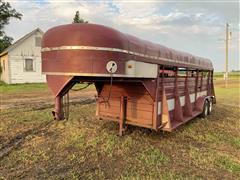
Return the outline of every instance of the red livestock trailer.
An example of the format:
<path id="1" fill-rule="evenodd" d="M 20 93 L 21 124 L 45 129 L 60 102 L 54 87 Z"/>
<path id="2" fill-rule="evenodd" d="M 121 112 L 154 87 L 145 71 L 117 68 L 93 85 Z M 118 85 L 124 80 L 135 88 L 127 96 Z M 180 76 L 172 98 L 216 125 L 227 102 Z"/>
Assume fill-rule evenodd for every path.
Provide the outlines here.
<path id="1" fill-rule="evenodd" d="M 44 34 L 42 42 L 42 72 L 46 74 L 48 86 L 50 87 L 55 97 L 55 109 L 52 113 L 56 119 L 61 120 L 65 118 L 62 103 L 62 99 L 76 83 L 94 83 L 98 95 L 96 103 L 96 116 L 103 119 L 110 119 L 119 123 L 119 133 L 122 134 L 125 125 L 128 124 L 158 130 L 171 131 L 180 125 L 199 115 L 205 117 L 211 113 L 214 103 L 216 102 L 213 83 L 213 67 L 210 60 L 174 50 L 163 46 L 146 41 L 105 26 L 93 24 L 69 24 L 55 27 L 49 30 Z"/>

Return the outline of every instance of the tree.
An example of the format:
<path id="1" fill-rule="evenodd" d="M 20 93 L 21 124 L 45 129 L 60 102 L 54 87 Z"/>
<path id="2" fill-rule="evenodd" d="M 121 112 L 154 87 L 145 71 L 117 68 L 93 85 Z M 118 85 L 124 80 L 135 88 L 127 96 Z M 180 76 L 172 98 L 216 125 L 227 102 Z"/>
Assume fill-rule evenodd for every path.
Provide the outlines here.
<path id="1" fill-rule="evenodd" d="M 80 15 L 79 11 L 76 11 L 76 13 L 73 19 L 73 23 L 88 23 L 88 21 L 86 21 L 80 17 Z"/>
<path id="2" fill-rule="evenodd" d="M 0 37 L 0 51 L 1 49 L 0 53 L 1 52 L 12 44 L 13 38 L 5 35 L 5 37 L 4 35 L 1 39 Z"/>
<path id="3" fill-rule="evenodd" d="M 21 19 L 22 15 L 13 8 L 11 7 L 10 3 L 6 2 L 4 2 L 1 0 L 0 1 L 0 52 L 1 52 L 6 48 L 12 44 L 13 38 L 7 36 L 4 31 L 4 27 L 9 24 L 10 18 L 12 18 Z"/>

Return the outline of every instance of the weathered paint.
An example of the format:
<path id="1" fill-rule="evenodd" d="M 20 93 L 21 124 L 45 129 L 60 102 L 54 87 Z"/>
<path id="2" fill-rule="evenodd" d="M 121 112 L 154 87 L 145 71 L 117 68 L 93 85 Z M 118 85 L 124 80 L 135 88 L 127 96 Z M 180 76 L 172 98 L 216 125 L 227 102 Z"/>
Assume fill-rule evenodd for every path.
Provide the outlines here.
<path id="1" fill-rule="evenodd" d="M 147 63 L 143 62 L 139 62 L 134 60 L 129 60 L 128 62 L 127 60 L 125 67 L 125 71 L 126 75 L 130 76 L 130 77 L 147 78 L 156 78 L 158 73 L 158 65 L 156 64 Z"/>
<path id="2" fill-rule="evenodd" d="M 1 81 L 3 81 L 8 84 L 10 83 L 10 78 L 9 63 L 8 54 L 6 54 L 0 57 L 0 62 L 2 71 L 1 76 Z"/>
<path id="3" fill-rule="evenodd" d="M 174 108 L 175 104 L 174 99 L 169 99 L 167 100 L 168 106 L 168 110 L 170 111 L 174 110 Z M 180 99 L 181 106 L 182 108 L 185 104 L 185 96 L 181 96 Z M 205 96 L 207 95 L 207 91 L 201 91 L 203 92 L 198 92 L 198 96 L 197 97 Z M 190 94 L 191 99 L 191 103 L 194 103 L 195 101 L 195 94 Z M 157 102 L 159 103 L 158 106 L 159 106 L 158 109 L 158 114 L 161 114 L 161 101 Z"/>
<path id="4" fill-rule="evenodd" d="M 201 113 L 202 101 L 207 97 L 214 97 L 212 78 L 213 67 L 211 61 L 207 59 L 194 56 L 190 54 L 177 51 L 160 45 L 154 44 L 103 26 L 90 24 L 72 24 L 57 27 L 49 30 L 43 37 L 42 48 L 42 62 L 43 73 L 47 74 L 47 81 L 56 99 L 55 107 L 55 111 L 61 113 L 60 98 L 77 82 L 83 82 L 94 83 L 98 94 L 97 101 L 96 116 L 100 118 L 109 119 L 119 122 L 121 135 L 125 124 L 129 124 L 159 130 L 171 131 L 180 125 L 188 121 Z M 184 67 L 186 70 L 186 74 L 182 75 L 179 71 Z M 203 77 L 203 71 L 208 72 L 208 77 Z M 54 116 L 59 120 L 59 114 Z"/>
<path id="5" fill-rule="evenodd" d="M 57 75 L 55 73 L 83 73 L 104 74 L 108 73 L 105 66 L 108 61 L 114 60 L 118 65 L 118 71 L 114 74 L 119 74 L 123 75 L 126 74 L 125 66 L 128 60 L 134 60 L 140 62 L 156 64 L 163 64 L 171 66 L 177 66 L 195 68 L 199 68 L 211 70 L 213 69 L 211 61 L 207 59 L 198 57 L 187 53 L 177 51 L 163 46 L 139 39 L 133 36 L 125 34 L 111 28 L 99 25 L 91 24 L 73 24 L 69 25 L 58 26 L 47 31 L 44 35 L 42 43 L 42 52 L 43 72 L 47 74 Z M 75 66 L 80 63 L 82 66 Z M 71 36 L 67 35 L 71 31 Z M 65 68 L 67 63 L 69 68 Z M 65 38 L 58 38 L 60 37 L 67 37 Z"/>
<path id="6" fill-rule="evenodd" d="M 8 63 L 6 68 L 7 68 L 9 72 L 8 73 L 9 76 L 3 79 L 6 83 L 10 84 L 21 83 L 35 83 L 46 82 L 46 75 L 42 74 L 42 70 L 41 51 L 41 46 L 36 46 L 35 39 L 37 37 L 42 37 L 42 32 L 36 30 L 36 31 L 26 38 L 23 37 L 23 40 L 17 41 L 15 46 L 15 44 L 14 43 L 13 47 L 8 50 L 1 56 L 1 60 L 7 53 L 8 59 Z M 25 59 L 33 59 L 33 71 L 26 71 L 25 68 Z"/>

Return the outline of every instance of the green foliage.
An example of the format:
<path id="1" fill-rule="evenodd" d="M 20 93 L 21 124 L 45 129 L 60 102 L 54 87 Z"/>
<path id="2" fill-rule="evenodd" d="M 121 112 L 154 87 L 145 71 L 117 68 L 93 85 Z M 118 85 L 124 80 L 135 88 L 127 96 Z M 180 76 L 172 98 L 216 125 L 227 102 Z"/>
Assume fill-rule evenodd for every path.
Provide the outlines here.
<path id="1" fill-rule="evenodd" d="M 76 13 L 73 20 L 73 23 L 88 23 L 88 21 L 86 21 L 80 17 L 80 15 L 79 11 L 76 11 Z"/>
<path id="2" fill-rule="evenodd" d="M 6 48 L 12 44 L 13 38 L 6 36 L 4 30 L 3 30 L 5 26 L 9 24 L 10 18 L 12 18 L 21 19 L 22 15 L 13 8 L 11 6 L 9 2 L 5 2 L 1 0 L 0 1 L 0 52 L 1 52 Z"/>
<path id="3" fill-rule="evenodd" d="M 222 156 L 218 158 L 216 162 L 216 165 L 223 169 L 231 172 L 234 173 L 240 172 L 240 164 L 234 161 L 230 158 L 226 156 Z"/>
<path id="4" fill-rule="evenodd" d="M 0 38 L 0 52 L 1 52 L 12 44 L 13 40 L 14 39 L 8 36 L 2 36 L 4 37 Z"/>

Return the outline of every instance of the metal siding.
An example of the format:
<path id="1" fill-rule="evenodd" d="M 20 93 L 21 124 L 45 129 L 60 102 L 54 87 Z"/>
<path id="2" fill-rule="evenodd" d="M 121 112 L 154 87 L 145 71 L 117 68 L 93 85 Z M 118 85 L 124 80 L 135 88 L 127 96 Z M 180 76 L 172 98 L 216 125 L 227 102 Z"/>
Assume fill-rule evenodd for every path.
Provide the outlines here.
<path id="1" fill-rule="evenodd" d="M 42 52 L 43 70 L 46 74 L 63 73 L 84 73 L 103 74 L 108 73 L 105 67 L 108 62 L 113 60 L 118 64 L 118 69 L 115 74 L 122 75 L 126 75 L 125 68 L 126 64 L 131 60 L 141 63 L 162 64 L 173 66 L 187 67 L 197 69 L 207 69 L 211 70 L 213 69 L 211 61 L 207 59 L 198 57 L 187 53 L 177 51 L 163 46 L 139 39 L 136 37 L 122 33 L 114 29 L 99 25 L 93 24 L 69 24 L 67 25 L 58 26 L 49 30 L 44 34 L 42 42 Z M 142 68 L 138 70 L 128 72 L 136 75 L 141 72 Z M 149 74 L 144 73 L 146 77 Z"/>

